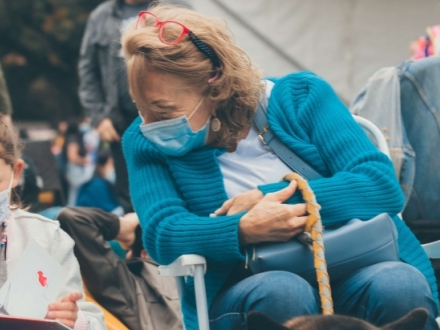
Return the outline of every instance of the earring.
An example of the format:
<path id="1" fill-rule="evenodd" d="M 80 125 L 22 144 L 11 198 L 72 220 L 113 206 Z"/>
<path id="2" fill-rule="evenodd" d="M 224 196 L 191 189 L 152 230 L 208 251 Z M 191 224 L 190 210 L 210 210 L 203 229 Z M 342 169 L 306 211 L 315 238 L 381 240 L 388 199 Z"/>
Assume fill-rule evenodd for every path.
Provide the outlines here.
<path id="1" fill-rule="evenodd" d="M 218 132 L 220 130 L 221 126 L 221 122 L 218 118 L 214 117 L 211 122 L 211 130 L 215 132 Z"/>

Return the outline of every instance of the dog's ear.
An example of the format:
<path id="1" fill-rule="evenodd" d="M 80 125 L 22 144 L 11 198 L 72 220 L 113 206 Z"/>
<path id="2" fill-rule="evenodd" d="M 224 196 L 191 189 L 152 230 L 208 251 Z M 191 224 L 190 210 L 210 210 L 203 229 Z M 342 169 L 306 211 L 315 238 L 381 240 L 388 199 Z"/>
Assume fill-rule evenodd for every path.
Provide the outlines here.
<path id="1" fill-rule="evenodd" d="M 425 328 L 426 322 L 428 318 L 428 310 L 421 308 L 417 308 L 412 311 L 400 319 L 380 329 L 383 330 L 422 330 Z"/>
<path id="2" fill-rule="evenodd" d="M 246 324 L 246 330 L 287 330 L 289 329 L 284 326 L 276 322 L 265 315 L 261 313 L 257 312 L 251 312 L 247 315 Z"/>

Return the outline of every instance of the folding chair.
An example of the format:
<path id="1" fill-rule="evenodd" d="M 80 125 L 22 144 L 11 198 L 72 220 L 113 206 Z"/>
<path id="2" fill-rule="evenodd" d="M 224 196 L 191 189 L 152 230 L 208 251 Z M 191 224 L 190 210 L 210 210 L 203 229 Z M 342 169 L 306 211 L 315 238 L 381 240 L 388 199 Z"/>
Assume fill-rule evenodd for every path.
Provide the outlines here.
<path id="1" fill-rule="evenodd" d="M 175 276 L 180 299 L 182 296 L 186 276 L 193 276 L 195 285 L 195 294 L 199 328 L 201 330 L 209 330 L 209 321 L 207 301 L 204 280 L 204 275 L 206 271 L 206 261 L 203 256 L 191 254 L 192 255 L 182 255 L 171 264 L 166 266 L 159 266 L 159 274 L 162 276 Z M 390 157 L 389 149 L 385 138 L 380 130 L 373 123 L 366 119 L 358 116 L 352 115 L 356 122 L 370 135 L 379 150 Z M 440 259 L 440 241 L 422 245 L 422 246 L 430 259 Z"/>

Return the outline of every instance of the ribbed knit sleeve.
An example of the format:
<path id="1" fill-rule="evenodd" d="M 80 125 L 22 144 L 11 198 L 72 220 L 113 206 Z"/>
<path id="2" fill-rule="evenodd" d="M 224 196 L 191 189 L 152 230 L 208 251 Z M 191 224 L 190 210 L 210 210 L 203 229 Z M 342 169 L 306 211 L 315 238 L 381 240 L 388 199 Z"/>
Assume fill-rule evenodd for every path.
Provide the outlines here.
<path id="1" fill-rule="evenodd" d="M 391 163 L 387 156 L 379 152 L 356 122 L 330 86 L 325 81 L 311 73 L 305 72 L 287 76 L 277 81 L 270 98 L 268 109 L 268 122 L 275 134 L 288 146 L 326 178 L 309 181 L 320 206 L 324 225 L 329 225 L 355 218 L 366 220 L 384 212 L 394 215 L 402 210 L 404 200 Z M 286 187 L 287 183 L 280 182 L 259 187 L 263 193 L 274 192 Z M 297 192 L 287 203 L 298 203 L 303 199 Z"/>
<path id="2" fill-rule="evenodd" d="M 185 168 L 181 167 L 175 170 L 177 176 L 173 177 L 170 163 L 140 132 L 139 127 L 140 121 L 136 120 L 123 136 L 123 148 L 129 174 L 130 193 L 135 210 L 139 217 L 144 235 L 144 243 L 148 253 L 156 261 L 161 264 L 169 264 L 183 254 L 200 254 L 213 260 L 224 262 L 242 260 L 243 256 L 240 250 L 238 235 L 238 225 L 242 214 L 237 214 L 233 216 L 209 217 L 209 214 L 221 205 L 222 199 L 216 204 L 212 202 L 217 199 L 214 195 L 218 195 L 217 182 L 220 182 L 222 191 L 224 191 L 221 178 L 203 182 L 204 191 L 194 189 L 197 183 L 197 178 L 192 173 L 212 171 L 212 161 L 207 163 L 205 153 L 195 154 L 193 163 L 196 168 L 193 172 L 185 172 Z M 193 198 L 197 200 L 204 216 L 189 211 L 187 202 Z M 176 186 L 175 182 L 181 186 L 189 185 L 193 188 L 184 199 Z"/>

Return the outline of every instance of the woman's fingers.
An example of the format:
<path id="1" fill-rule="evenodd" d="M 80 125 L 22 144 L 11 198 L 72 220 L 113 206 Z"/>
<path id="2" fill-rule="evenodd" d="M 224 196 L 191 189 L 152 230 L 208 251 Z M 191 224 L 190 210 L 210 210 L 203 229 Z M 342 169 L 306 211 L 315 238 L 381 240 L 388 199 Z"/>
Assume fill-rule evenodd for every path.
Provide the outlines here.
<path id="1" fill-rule="evenodd" d="M 61 298 L 61 302 L 75 302 L 83 297 L 83 294 L 80 292 L 73 292 L 71 293 L 66 295 Z"/>
<path id="2" fill-rule="evenodd" d="M 277 202 L 282 203 L 288 199 L 295 193 L 297 186 L 297 182 L 295 181 L 291 181 L 288 186 L 276 192 L 272 193 L 266 194 L 265 199 L 275 202 Z"/>
<path id="3" fill-rule="evenodd" d="M 70 302 L 59 302 L 53 303 L 49 305 L 49 310 L 46 316 L 47 319 L 51 319 L 56 320 L 60 322 L 68 327 L 73 328 L 78 317 L 78 308 L 75 302 L 68 301 Z"/>
<path id="4" fill-rule="evenodd" d="M 264 200 L 241 218 L 239 229 L 241 242 L 245 244 L 255 243 L 267 241 L 285 241 L 303 231 L 307 220 L 305 204 L 289 205 L 276 202 L 271 202 Z"/>
<path id="5" fill-rule="evenodd" d="M 72 292 L 62 297 L 55 302 L 50 304 L 48 308 L 48 312 L 45 318 L 57 320 L 67 326 L 73 328 L 78 316 L 78 311 L 79 309 L 76 302 L 83 297 L 83 294 L 79 292 Z"/>
<path id="6" fill-rule="evenodd" d="M 298 217 L 303 216 L 307 214 L 307 210 L 306 205 L 305 203 L 298 203 L 300 204 L 290 205 L 285 205 L 288 206 L 290 209 L 290 215 L 293 217 Z"/>
<path id="7" fill-rule="evenodd" d="M 263 197 L 263 193 L 258 189 L 256 188 L 240 194 L 226 201 L 219 209 L 214 212 L 217 215 L 231 215 L 243 212 L 246 212 L 253 208 L 257 203 L 261 201 Z"/>
<path id="8" fill-rule="evenodd" d="M 98 124 L 97 130 L 100 136 L 103 141 L 108 142 L 118 141 L 120 140 L 120 136 L 119 135 L 115 129 L 110 119 L 106 118 L 104 119 L 103 119 L 99 125 Z"/>
<path id="9" fill-rule="evenodd" d="M 286 231 L 288 232 L 290 237 L 291 237 L 299 233 L 304 231 L 305 225 L 307 221 L 308 217 L 309 216 L 303 216 L 299 217 L 295 217 L 291 218 L 287 221 L 287 225 L 288 227 Z"/>
<path id="10" fill-rule="evenodd" d="M 263 197 L 263 193 L 258 189 L 254 189 L 238 195 L 224 202 L 222 206 L 213 213 L 219 215 L 229 215 L 247 211 L 250 211 L 256 204 L 260 202 L 265 203 L 271 203 L 275 202 L 281 204 L 289 198 L 294 194 L 297 188 L 297 181 L 291 181 L 287 187 L 278 191 L 274 193 L 270 193 Z"/>
<path id="11" fill-rule="evenodd" d="M 232 198 L 223 203 L 221 207 L 214 212 L 217 215 L 223 215 L 227 214 L 229 210 L 233 203 L 234 199 L 235 198 Z"/>
<path id="12" fill-rule="evenodd" d="M 62 319 L 75 320 L 76 322 L 77 316 L 77 310 L 60 310 L 56 311 L 49 311 L 47 314 L 47 318 L 54 319 Z"/>
<path id="13" fill-rule="evenodd" d="M 56 302 L 49 305 L 49 311 L 54 311 L 73 310 L 73 311 L 77 309 L 77 306 L 75 302 L 67 301 L 63 301 L 65 302 Z"/>
<path id="14" fill-rule="evenodd" d="M 283 222 L 279 227 L 273 228 L 272 235 L 270 241 L 285 241 L 289 240 L 293 237 L 303 232 L 304 232 L 305 224 L 308 218 L 307 216 L 303 216 L 299 217 L 295 216 L 294 217 L 286 218 Z"/>

